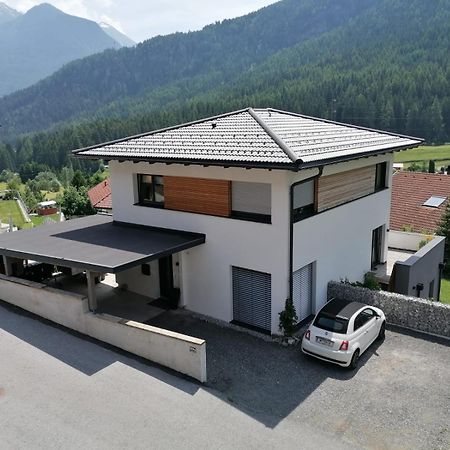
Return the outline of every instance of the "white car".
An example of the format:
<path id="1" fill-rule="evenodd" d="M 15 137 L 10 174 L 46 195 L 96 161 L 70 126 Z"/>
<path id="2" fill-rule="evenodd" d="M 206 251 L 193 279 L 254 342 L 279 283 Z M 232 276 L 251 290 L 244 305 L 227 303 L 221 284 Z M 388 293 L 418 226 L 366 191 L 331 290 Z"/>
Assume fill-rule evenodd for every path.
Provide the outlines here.
<path id="1" fill-rule="evenodd" d="M 375 340 L 383 340 L 385 335 L 385 315 L 381 309 L 361 303 L 336 299 L 332 299 L 320 310 L 303 336 L 301 348 L 305 354 L 352 369 L 356 369 L 360 357 Z"/>

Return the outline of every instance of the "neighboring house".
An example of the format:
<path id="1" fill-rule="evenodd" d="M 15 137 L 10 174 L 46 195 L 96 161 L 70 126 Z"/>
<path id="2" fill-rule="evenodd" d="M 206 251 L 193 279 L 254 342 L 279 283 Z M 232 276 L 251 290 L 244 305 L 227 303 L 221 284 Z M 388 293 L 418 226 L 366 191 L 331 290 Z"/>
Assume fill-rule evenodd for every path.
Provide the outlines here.
<path id="1" fill-rule="evenodd" d="M 38 203 L 37 207 L 37 211 L 38 215 L 42 216 L 53 215 L 58 213 L 58 208 L 56 203 L 57 202 L 52 200 L 50 201 L 46 201 Z"/>
<path id="2" fill-rule="evenodd" d="M 92 205 L 99 213 L 110 214 L 112 211 L 112 201 L 110 181 L 109 179 L 105 179 L 97 185 L 92 188 L 88 191 L 88 196 Z"/>
<path id="3" fill-rule="evenodd" d="M 409 172 L 398 172 L 393 176 L 392 189 L 392 196 L 390 229 L 398 231 L 408 231 L 426 234 L 434 234 L 438 228 L 446 208 L 450 200 L 450 175 Z"/>
<path id="4" fill-rule="evenodd" d="M 393 152 L 419 146 L 421 140 L 271 109 L 248 109 L 75 151 L 73 157 L 109 161 L 114 217 L 94 216 L 22 233 L 21 239 L 0 239 L 0 254 L 4 255 L 6 274 L 13 274 L 12 262 L 19 258 L 87 269 L 90 308 L 95 310 L 96 304 L 93 281 L 96 273 L 115 273 L 118 283 L 133 291 L 149 297 L 177 298 L 181 307 L 228 322 L 234 322 L 273 334 L 279 333 L 279 312 L 283 310 L 286 298 L 292 297 L 300 320 L 307 319 L 327 302 L 327 285 L 329 281 L 342 279 L 359 280 L 374 266 L 387 260 L 387 231 L 389 224 Z"/>

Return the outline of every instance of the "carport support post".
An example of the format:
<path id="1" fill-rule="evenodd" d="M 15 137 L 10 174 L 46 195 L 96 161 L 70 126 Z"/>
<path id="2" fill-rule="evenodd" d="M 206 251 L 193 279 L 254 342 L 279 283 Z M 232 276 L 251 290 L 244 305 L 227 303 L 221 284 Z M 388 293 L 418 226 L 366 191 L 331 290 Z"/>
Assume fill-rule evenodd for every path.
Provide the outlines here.
<path id="1" fill-rule="evenodd" d="M 9 277 L 10 276 L 12 276 L 12 269 L 10 259 L 5 255 L 3 255 L 3 262 L 5 271 L 5 275 Z"/>
<path id="2" fill-rule="evenodd" d="M 95 289 L 95 273 L 90 271 L 86 271 L 87 284 L 88 288 L 88 299 L 89 309 L 94 312 L 96 312 L 97 308 L 97 301 Z"/>

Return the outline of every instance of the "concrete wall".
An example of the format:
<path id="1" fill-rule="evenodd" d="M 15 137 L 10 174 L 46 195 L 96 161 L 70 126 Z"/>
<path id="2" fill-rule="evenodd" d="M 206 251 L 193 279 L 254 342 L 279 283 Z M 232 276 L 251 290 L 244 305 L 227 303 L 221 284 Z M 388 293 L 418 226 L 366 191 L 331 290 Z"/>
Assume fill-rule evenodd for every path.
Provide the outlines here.
<path id="1" fill-rule="evenodd" d="M 328 298 L 339 298 L 361 302 L 378 307 L 384 311 L 388 323 L 444 337 L 450 338 L 450 305 L 446 305 L 441 303 L 402 295 L 383 291 L 373 291 L 365 288 L 355 287 L 348 284 L 334 282 L 330 282 L 328 288 Z"/>
<path id="2" fill-rule="evenodd" d="M 437 299 L 439 295 L 440 285 L 440 264 L 444 262 L 445 237 L 437 236 L 404 262 L 397 262 L 395 266 L 395 291 L 402 294 L 412 296 L 419 296 L 425 298 L 431 297 Z M 423 289 L 419 295 L 417 288 L 418 284 L 423 284 Z"/>
<path id="3" fill-rule="evenodd" d="M 156 299 L 160 297 L 159 268 L 158 261 L 153 261 L 149 263 L 150 265 L 151 275 L 142 275 L 141 266 L 134 267 L 130 269 L 116 274 L 116 280 L 119 285 L 127 285 L 129 291 L 148 297 Z"/>
<path id="4" fill-rule="evenodd" d="M 206 382 L 206 342 L 203 340 L 104 314 L 94 314 L 88 311 L 88 301 L 86 297 L 45 286 L 41 284 L 6 276 L 0 275 L 0 299 L 52 321 L 120 348 L 192 377 L 202 382 Z"/>
<path id="5" fill-rule="evenodd" d="M 140 163 L 136 164 L 129 162 L 120 163 L 112 161 L 109 166 L 111 172 L 114 219 L 138 224 L 197 232 L 206 234 L 206 243 L 195 248 L 182 252 L 180 262 L 181 304 L 186 306 L 189 310 L 204 314 L 228 322 L 233 320 L 231 267 L 235 266 L 270 273 L 272 278 L 272 333 L 278 332 L 278 312 L 282 310 L 289 291 L 289 194 L 288 175 L 285 171 L 249 170 L 232 168 L 184 166 L 175 164 L 169 165 Z M 271 183 L 272 213 L 272 224 L 265 224 L 233 219 L 146 207 L 135 205 L 137 201 L 135 179 L 136 173 L 219 179 L 237 181 Z"/>
<path id="6" fill-rule="evenodd" d="M 337 207 L 298 222 L 294 226 L 294 272 L 312 262 L 316 262 L 315 296 L 313 300 L 313 310 L 317 311 L 326 303 L 327 295 L 327 285 L 330 280 L 348 279 L 361 281 L 365 273 L 371 270 L 372 231 L 382 225 L 386 230 L 389 223 L 391 188 L 379 192 Z M 326 167 L 323 172 L 324 176 L 333 174 L 343 170 L 350 170 L 387 161 L 390 168 L 390 156 L 383 155 L 379 157 L 369 158 L 344 164 L 338 164 Z M 311 177 L 317 173 L 316 169 L 299 174 L 294 178 L 295 182 Z M 383 258 L 385 262 L 387 255 L 387 240 L 385 237 Z"/>

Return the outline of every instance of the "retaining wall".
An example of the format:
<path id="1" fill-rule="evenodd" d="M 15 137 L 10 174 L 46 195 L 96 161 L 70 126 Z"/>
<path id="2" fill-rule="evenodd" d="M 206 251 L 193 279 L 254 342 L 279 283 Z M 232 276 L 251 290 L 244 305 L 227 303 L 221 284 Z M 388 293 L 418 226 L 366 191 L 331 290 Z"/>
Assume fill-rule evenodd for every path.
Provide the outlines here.
<path id="1" fill-rule="evenodd" d="M 0 274 L 0 299 L 64 326 L 165 366 L 203 382 L 207 381 L 206 366 L 206 341 L 167 330 L 142 324 L 106 314 L 94 314 L 89 311 L 88 300 L 86 296 L 55 289 L 42 284 L 5 276 Z"/>
<path id="2" fill-rule="evenodd" d="M 348 284 L 335 282 L 330 282 L 328 286 L 328 298 L 338 298 L 361 302 L 378 307 L 384 311 L 388 323 L 444 337 L 450 338 L 450 305 L 440 303 L 414 297 L 410 297 L 399 294 L 382 291 L 374 291 L 364 288 L 352 286 Z"/>

